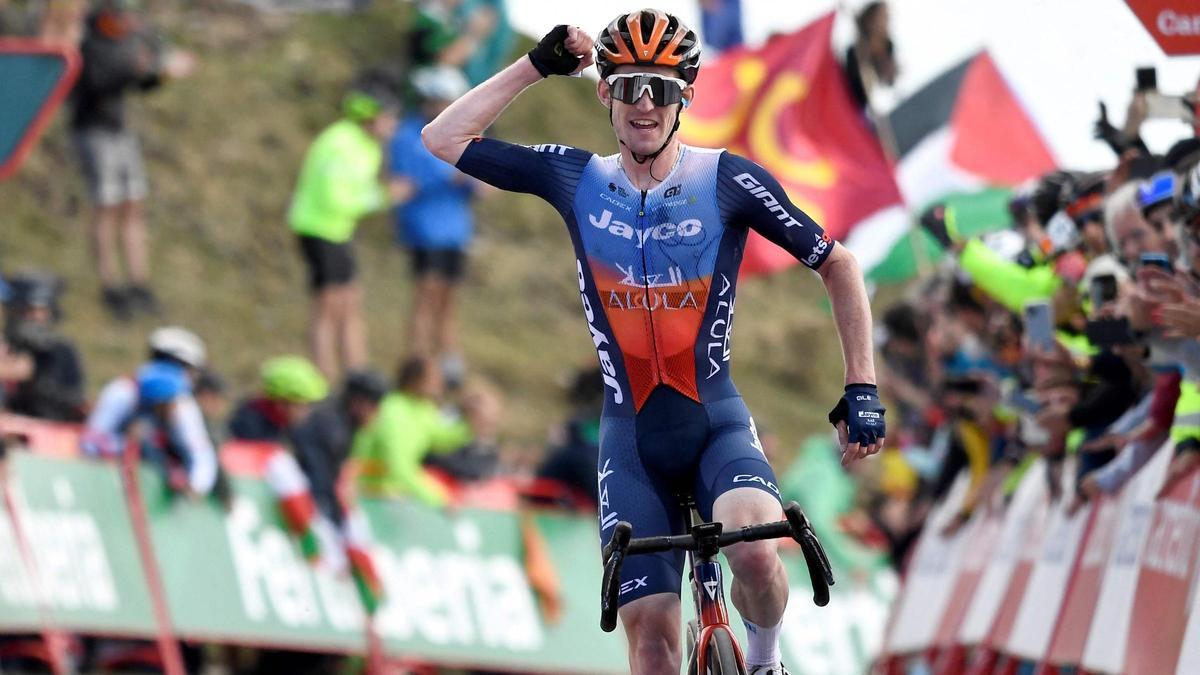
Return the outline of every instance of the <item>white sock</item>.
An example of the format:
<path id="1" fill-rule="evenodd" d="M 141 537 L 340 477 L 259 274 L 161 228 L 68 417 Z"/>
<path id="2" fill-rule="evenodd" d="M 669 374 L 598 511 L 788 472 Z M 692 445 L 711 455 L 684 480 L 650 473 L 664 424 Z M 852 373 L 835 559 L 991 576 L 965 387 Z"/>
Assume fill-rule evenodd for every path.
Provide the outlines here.
<path id="1" fill-rule="evenodd" d="M 748 667 L 752 667 L 764 665 L 777 665 L 781 659 L 781 654 L 779 646 L 779 638 L 782 621 L 769 628 L 760 627 L 749 621 L 742 619 L 747 632 L 747 639 L 745 659 Z"/>

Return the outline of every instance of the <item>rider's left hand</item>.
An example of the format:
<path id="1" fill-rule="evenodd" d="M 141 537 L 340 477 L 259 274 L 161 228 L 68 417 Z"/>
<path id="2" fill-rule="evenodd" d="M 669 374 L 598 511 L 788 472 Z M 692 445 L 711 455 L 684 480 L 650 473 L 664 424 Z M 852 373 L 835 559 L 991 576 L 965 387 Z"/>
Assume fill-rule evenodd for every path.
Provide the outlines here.
<path id="1" fill-rule="evenodd" d="M 879 399 L 876 386 L 872 384 L 851 384 L 846 386 L 844 395 L 829 414 L 829 420 L 837 429 L 840 443 L 842 447 L 842 464 L 846 465 L 857 459 L 874 454 L 883 449 L 886 439 L 886 425 L 884 417 L 886 410 Z"/>

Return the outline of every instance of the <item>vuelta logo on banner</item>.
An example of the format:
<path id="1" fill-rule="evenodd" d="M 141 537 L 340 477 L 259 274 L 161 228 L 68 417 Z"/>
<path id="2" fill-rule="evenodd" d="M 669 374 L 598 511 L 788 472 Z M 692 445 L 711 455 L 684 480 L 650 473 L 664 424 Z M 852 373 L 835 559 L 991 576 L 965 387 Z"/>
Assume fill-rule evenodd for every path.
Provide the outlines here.
<path id="1" fill-rule="evenodd" d="M 1128 0 L 1129 7 L 1165 53 L 1171 55 L 1200 54 L 1200 4 L 1193 0 Z"/>

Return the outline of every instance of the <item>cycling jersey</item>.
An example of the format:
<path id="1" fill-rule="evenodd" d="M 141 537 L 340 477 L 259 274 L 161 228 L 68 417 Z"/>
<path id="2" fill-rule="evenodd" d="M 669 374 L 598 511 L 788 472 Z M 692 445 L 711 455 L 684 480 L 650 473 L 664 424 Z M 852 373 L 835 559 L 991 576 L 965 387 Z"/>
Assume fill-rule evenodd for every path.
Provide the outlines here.
<path id="1" fill-rule="evenodd" d="M 591 338 L 600 359 L 605 387 L 598 467 L 598 517 L 601 542 L 620 519 L 632 523 L 635 537 L 679 534 L 685 525 L 679 495 L 690 495 L 702 517 L 711 520 L 716 499 L 729 490 L 752 487 L 779 499 L 777 480 L 763 453 L 750 414 L 729 377 L 730 335 L 738 270 L 749 229 L 754 229 L 813 269 L 822 265 L 834 246 L 822 229 L 788 200 L 782 187 L 762 167 L 728 152 L 682 146 L 675 165 L 657 187 L 643 191 L 634 187 L 622 170 L 618 156 L 601 157 L 562 145 L 521 146 L 480 138 L 468 145 L 457 165 L 460 170 L 502 189 L 537 194 L 555 207 L 566 221 L 576 252 L 578 285 Z M 684 556 L 680 551 L 630 557 L 623 565 L 619 604 L 657 593 L 680 593 Z"/>
<path id="2" fill-rule="evenodd" d="M 627 179 L 617 155 L 603 157 L 563 145 L 547 144 L 528 147 L 481 138 L 469 144 L 457 165 L 460 170 L 502 189 L 537 194 L 556 208 L 565 220 L 576 250 L 578 283 L 590 332 L 601 362 L 606 387 L 605 414 L 629 416 L 640 410 L 656 385 L 663 384 L 701 404 L 737 395 L 729 378 L 730 334 L 738 270 L 749 228 L 755 230 L 811 268 L 818 268 L 833 249 L 833 242 L 813 220 L 789 202 L 783 188 L 761 166 L 729 152 L 681 146 L 678 160 L 663 181 L 652 190 L 639 190 Z"/>
<path id="3" fill-rule="evenodd" d="M 121 377 L 111 381 L 101 389 L 81 436 L 81 448 L 85 455 L 96 457 L 112 457 L 121 455 L 125 448 L 127 432 L 135 422 L 139 423 L 139 439 L 144 460 L 165 465 L 168 454 L 182 463 L 187 475 L 190 488 L 199 494 L 209 494 L 217 480 L 218 466 L 216 451 L 204 423 L 202 412 L 191 393 L 187 392 L 174 399 L 170 419 L 164 425 L 139 399 L 137 379 L 131 377 Z"/>

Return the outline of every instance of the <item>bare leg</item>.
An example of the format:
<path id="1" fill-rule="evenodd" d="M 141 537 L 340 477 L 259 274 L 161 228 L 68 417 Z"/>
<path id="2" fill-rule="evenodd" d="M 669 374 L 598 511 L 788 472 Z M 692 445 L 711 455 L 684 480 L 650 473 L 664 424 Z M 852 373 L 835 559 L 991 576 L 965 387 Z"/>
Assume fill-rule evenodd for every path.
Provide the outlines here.
<path id="1" fill-rule="evenodd" d="M 436 299 L 438 287 L 441 283 L 437 278 L 427 274 L 418 278 L 414 286 L 414 293 L 411 318 L 409 329 L 409 342 L 408 353 L 415 356 L 433 356 L 435 347 L 434 342 L 435 311 L 437 306 Z"/>
<path id="2" fill-rule="evenodd" d="M 786 572 L 778 556 L 776 540 L 765 540 L 737 544 L 723 549 L 734 577 L 731 598 L 742 618 L 764 627 L 775 627 L 782 618 L 788 599 L 788 589 Z M 713 519 L 722 522 L 725 530 L 732 530 L 748 525 L 774 522 L 783 518 L 782 509 L 778 500 L 765 492 L 754 488 L 738 488 L 722 494 L 714 503 Z"/>
<path id="3" fill-rule="evenodd" d="M 117 248 L 114 239 L 120 207 L 98 205 L 94 209 L 89 224 L 89 239 L 96 262 L 99 279 L 103 288 L 113 288 L 118 282 L 118 273 Z"/>
<path id="4" fill-rule="evenodd" d="M 628 642 L 630 668 L 632 675 L 660 675 L 668 673 L 679 673 L 682 659 L 680 642 L 681 630 L 680 597 L 672 593 L 661 593 L 640 598 L 631 602 L 620 609 L 620 614 Z"/>
<path id="5" fill-rule="evenodd" d="M 456 310 L 457 296 L 457 288 L 452 283 L 442 280 L 436 317 L 437 339 L 437 353 L 440 358 L 457 357 L 459 353 Z"/>
<path id="6" fill-rule="evenodd" d="M 727 547 L 724 551 L 734 576 L 731 598 L 747 627 L 747 638 L 744 654 L 747 665 L 751 667 L 763 665 L 773 666 L 780 662 L 779 640 L 781 624 L 789 593 L 786 573 L 778 556 L 776 540 L 766 540 L 757 542 L 746 542 Z M 783 516 L 779 500 L 766 492 L 751 488 L 738 488 L 722 494 L 714 505 L 714 519 L 722 522 L 725 529 L 730 530 L 749 525 L 781 520 Z"/>
<path id="7" fill-rule="evenodd" d="M 311 303 L 309 332 L 310 352 L 314 363 L 321 372 L 329 378 L 334 378 L 337 374 L 337 352 L 336 345 L 337 333 L 336 314 L 337 288 L 327 287 L 313 292 Z"/>
<path id="8" fill-rule="evenodd" d="M 339 323 L 342 364 L 348 371 L 366 366 L 368 353 L 366 327 L 362 312 L 362 288 L 354 281 L 339 289 Z"/>
<path id="9" fill-rule="evenodd" d="M 147 286 L 149 278 L 149 264 L 148 241 L 144 217 L 144 204 L 140 201 L 129 201 L 121 204 L 120 223 L 120 233 L 123 252 L 131 283 L 142 286 Z"/>

